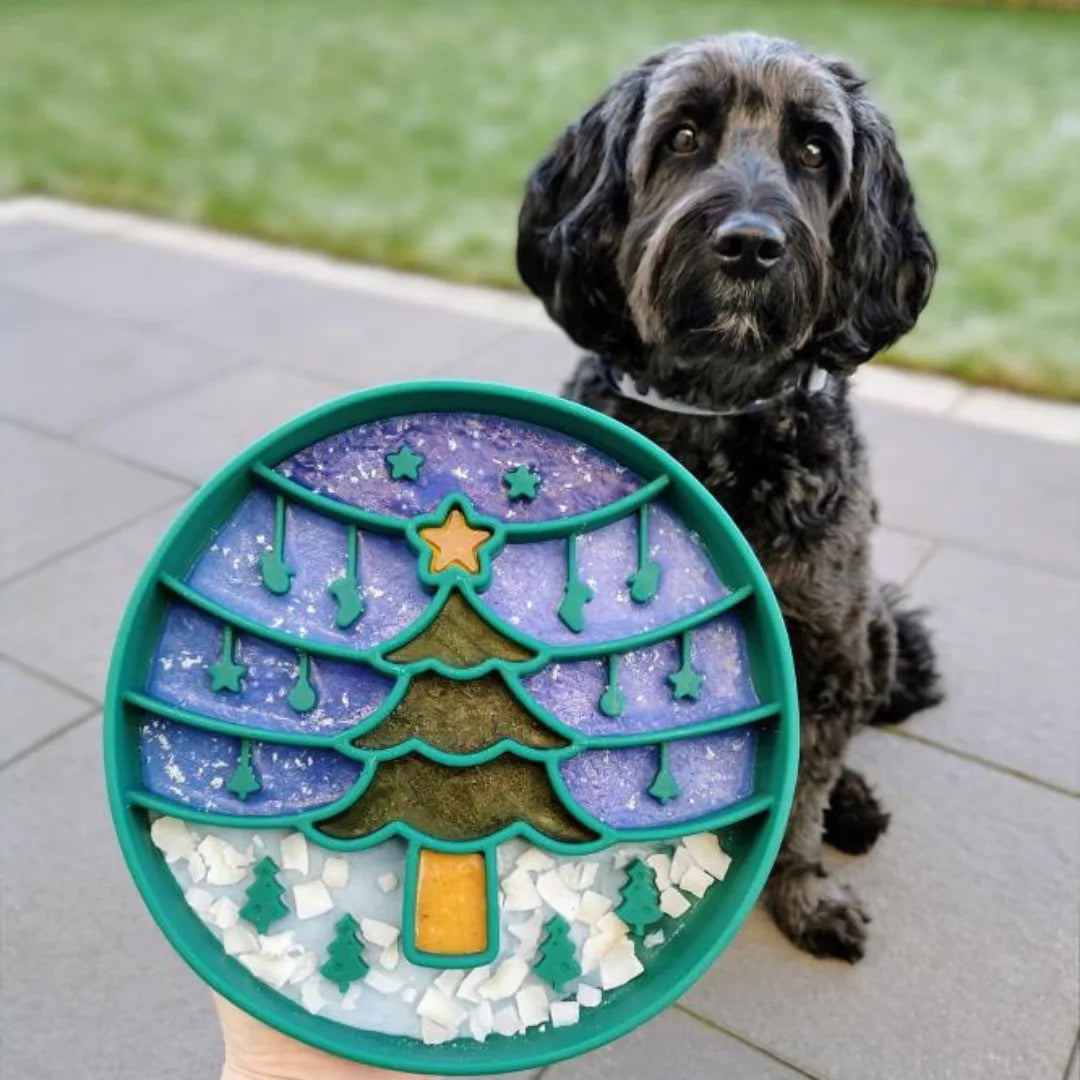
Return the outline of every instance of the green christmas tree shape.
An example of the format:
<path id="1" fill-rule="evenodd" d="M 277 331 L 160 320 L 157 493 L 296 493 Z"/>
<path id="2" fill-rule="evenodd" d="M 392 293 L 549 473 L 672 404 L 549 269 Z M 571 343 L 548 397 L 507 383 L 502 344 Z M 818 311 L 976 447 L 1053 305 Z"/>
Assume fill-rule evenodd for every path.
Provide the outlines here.
<path id="1" fill-rule="evenodd" d="M 557 993 L 561 993 L 565 984 L 581 976 L 581 969 L 575 957 L 574 945 L 569 939 L 570 925 L 560 915 L 555 915 L 545 925 L 545 936 L 540 945 L 538 959 L 532 966 L 535 973 L 550 985 Z"/>
<path id="2" fill-rule="evenodd" d="M 261 934 L 265 934 L 273 923 L 288 914 L 289 910 L 282 900 L 285 889 L 277 880 L 278 866 L 270 857 L 265 857 L 253 867 L 255 879 L 246 891 L 247 901 L 240 910 L 241 916 L 253 926 Z"/>
<path id="3" fill-rule="evenodd" d="M 632 928 L 636 936 L 642 936 L 648 926 L 660 921 L 664 916 L 660 908 L 652 869 L 641 860 L 635 860 L 628 866 L 628 880 L 619 893 L 623 903 L 614 912 L 622 921 Z"/>
<path id="4" fill-rule="evenodd" d="M 322 975 L 337 986 L 341 993 L 345 993 L 350 984 L 363 978 L 368 972 L 369 966 L 363 959 L 363 945 L 357 937 L 357 924 L 351 915 L 345 914 L 335 925 L 335 937 L 328 947 L 327 952 L 328 958 L 319 970 Z"/>

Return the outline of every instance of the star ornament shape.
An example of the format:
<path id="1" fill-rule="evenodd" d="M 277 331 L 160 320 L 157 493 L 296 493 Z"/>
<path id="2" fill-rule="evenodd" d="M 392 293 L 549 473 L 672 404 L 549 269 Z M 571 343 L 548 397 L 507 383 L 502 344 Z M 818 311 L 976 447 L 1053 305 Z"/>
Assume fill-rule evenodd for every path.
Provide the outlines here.
<path id="1" fill-rule="evenodd" d="M 672 693 L 675 700 L 686 700 L 697 701 L 700 696 L 703 677 L 688 664 L 683 664 L 680 668 L 668 675 L 668 681 L 672 688 Z"/>
<path id="2" fill-rule="evenodd" d="M 215 692 L 226 691 L 238 693 L 242 690 L 242 680 L 248 671 L 246 665 L 237 663 L 228 658 L 224 658 L 208 666 L 207 670 L 211 678 L 211 690 Z"/>
<path id="3" fill-rule="evenodd" d="M 516 500 L 532 501 L 537 496 L 537 488 L 541 481 L 540 475 L 535 473 L 526 465 L 518 465 L 513 469 L 506 472 L 503 476 L 503 482 L 507 489 L 508 496 L 511 501 Z"/>
<path id="4" fill-rule="evenodd" d="M 426 459 L 407 445 L 403 445 L 394 452 L 386 455 L 385 460 L 389 470 L 390 479 L 417 481 L 420 468 Z"/>
<path id="5" fill-rule="evenodd" d="M 474 575 L 481 572 L 481 549 L 493 538 L 492 530 L 471 526 L 460 509 L 453 507 L 440 525 L 424 527 L 417 531 L 420 539 L 431 551 L 427 572 L 434 575 L 454 567 Z"/>

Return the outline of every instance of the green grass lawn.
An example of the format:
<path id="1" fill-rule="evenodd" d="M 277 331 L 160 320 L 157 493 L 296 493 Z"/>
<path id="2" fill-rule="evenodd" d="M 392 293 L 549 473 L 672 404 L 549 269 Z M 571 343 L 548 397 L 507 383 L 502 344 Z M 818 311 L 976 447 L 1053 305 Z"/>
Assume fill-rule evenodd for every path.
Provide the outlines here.
<path id="1" fill-rule="evenodd" d="M 85 202 L 116 205 L 461 280 L 519 288 L 511 257 L 522 178 L 552 138 L 622 69 L 658 45 L 699 34 L 748 27 L 787 35 L 855 61 L 896 123 L 942 263 L 937 288 L 920 328 L 900 345 L 894 360 L 984 382 L 1080 401 L 1080 13 L 907 4 L 858 0 L 428 0 L 210 0 L 98 3 L 0 2 L 0 195 L 39 191 Z"/>

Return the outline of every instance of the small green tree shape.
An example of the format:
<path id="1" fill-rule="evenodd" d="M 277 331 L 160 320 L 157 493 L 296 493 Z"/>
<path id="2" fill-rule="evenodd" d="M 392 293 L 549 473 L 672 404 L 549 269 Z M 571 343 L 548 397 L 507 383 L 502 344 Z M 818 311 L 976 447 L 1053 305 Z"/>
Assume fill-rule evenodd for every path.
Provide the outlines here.
<path id="1" fill-rule="evenodd" d="M 614 912 L 622 921 L 632 928 L 636 936 L 642 936 L 648 926 L 657 922 L 664 916 L 660 909 L 653 870 L 645 863 L 638 858 L 630 864 L 627 871 L 628 880 L 620 891 L 622 902 Z"/>
<path id="2" fill-rule="evenodd" d="M 351 915 L 345 914 L 335 925 L 335 937 L 326 950 L 328 958 L 320 968 L 320 973 L 337 986 L 344 995 L 350 984 L 363 978 L 369 972 L 369 966 L 363 958 L 363 945 L 356 935 L 357 923 Z"/>
<path id="3" fill-rule="evenodd" d="M 241 916 L 253 926 L 261 934 L 265 934 L 273 923 L 288 914 L 289 910 L 282 900 L 285 889 L 278 881 L 276 876 L 280 868 L 268 855 L 255 865 L 253 869 L 255 879 L 246 891 L 247 901 L 240 910 Z"/>
<path id="4" fill-rule="evenodd" d="M 554 915 L 545 925 L 545 936 L 540 945 L 538 959 L 533 965 L 534 972 L 551 986 L 557 993 L 561 993 L 565 984 L 581 975 L 581 969 L 575 957 L 574 945 L 569 939 L 570 925 L 560 915 Z"/>

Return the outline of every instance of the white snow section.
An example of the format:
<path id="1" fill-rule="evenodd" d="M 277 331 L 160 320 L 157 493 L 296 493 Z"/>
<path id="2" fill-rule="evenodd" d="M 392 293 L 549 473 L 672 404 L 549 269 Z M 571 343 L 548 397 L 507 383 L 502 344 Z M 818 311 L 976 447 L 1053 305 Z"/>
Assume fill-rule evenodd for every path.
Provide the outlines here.
<path id="1" fill-rule="evenodd" d="M 305 836 L 299 832 L 292 832 L 280 842 L 281 867 L 285 870 L 295 870 L 306 876 L 309 871 L 309 855 L 307 842 Z"/>
<path id="2" fill-rule="evenodd" d="M 721 849 L 718 837 L 713 833 L 701 833 L 684 838 L 683 844 L 696 864 L 718 881 L 723 881 L 731 864 L 731 857 Z"/>
<path id="3" fill-rule="evenodd" d="M 526 1028 L 537 1026 L 546 1022 L 550 1017 L 549 1002 L 547 994 L 544 988 L 538 985 L 532 985 L 522 989 L 514 996 L 519 1015 Z"/>
<path id="4" fill-rule="evenodd" d="M 322 874 L 322 880 L 327 887 L 333 889 L 340 889 L 347 886 L 349 878 L 348 862 L 344 858 L 331 856 L 325 859 Z"/>
<path id="5" fill-rule="evenodd" d="M 699 899 L 703 897 L 714 882 L 713 877 L 699 866 L 695 865 L 685 872 L 680 883 L 680 888 Z"/>
<path id="6" fill-rule="evenodd" d="M 600 1005 L 602 1000 L 602 993 L 600 989 L 587 983 L 579 983 L 577 994 L 577 1001 L 582 1007 L 589 1008 L 595 1007 Z"/>
<path id="7" fill-rule="evenodd" d="M 590 889 L 582 895 L 577 916 L 577 920 L 590 926 L 594 925 L 608 913 L 613 908 L 613 901 L 606 897 Z"/>
<path id="8" fill-rule="evenodd" d="M 304 920 L 317 917 L 333 910 L 334 902 L 324 883 L 319 879 L 294 886 L 293 891 L 295 910 L 298 918 Z"/>
<path id="9" fill-rule="evenodd" d="M 580 1016 L 580 1004 L 576 1001 L 553 1001 L 550 1006 L 550 1017 L 554 1028 L 568 1027 L 578 1023 Z"/>
<path id="10" fill-rule="evenodd" d="M 623 985 L 642 973 L 645 969 L 635 954 L 632 940 L 628 938 L 621 938 L 603 956 L 600 961 L 600 969 L 601 985 L 604 990 L 611 990 Z"/>
<path id="11" fill-rule="evenodd" d="M 528 964 L 518 956 L 512 956 L 500 963 L 492 976 L 476 989 L 481 998 L 489 1000 L 501 1000 L 512 996 L 519 990 L 529 973 L 530 969 Z"/>
<path id="12" fill-rule="evenodd" d="M 361 933 L 365 939 L 372 944 L 385 948 L 395 944 L 399 936 L 400 932 L 398 928 L 380 920 L 368 918 L 361 918 L 360 923 Z"/>
<path id="13" fill-rule="evenodd" d="M 398 878 L 396 874 L 389 872 L 381 875 L 376 879 L 379 887 L 384 893 L 392 892 L 397 886 L 398 882 Z"/>
<path id="14" fill-rule="evenodd" d="M 504 898 L 503 910 L 514 912 L 532 911 L 542 906 L 542 899 L 533 882 L 532 876 L 525 870 L 518 868 L 501 881 L 501 886 Z"/>
<path id="15" fill-rule="evenodd" d="M 656 888 L 661 891 L 671 886 L 671 867 L 672 861 L 670 856 L 664 853 L 657 853 L 646 858 L 646 863 L 654 871 Z"/>
<path id="16" fill-rule="evenodd" d="M 400 976 L 382 971 L 376 968 L 371 968 L 363 979 L 364 983 L 381 994 L 388 995 L 394 995 L 405 985 L 404 981 Z"/>
<path id="17" fill-rule="evenodd" d="M 538 892 L 545 902 L 561 916 L 569 922 L 573 922 L 577 917 L 580 900 L 578 893 L 567 886 L 556 870 L 549 870 L 541 875 L 537 880 L 536 887 Z"/>
<path id="18" fill-rule="evenodd" d="M 659 907 L 664 914 L 672 918 L 679 918 L 690 910 L 691 904 L 677 888 L 670 887 L 661 893 Z"/>

